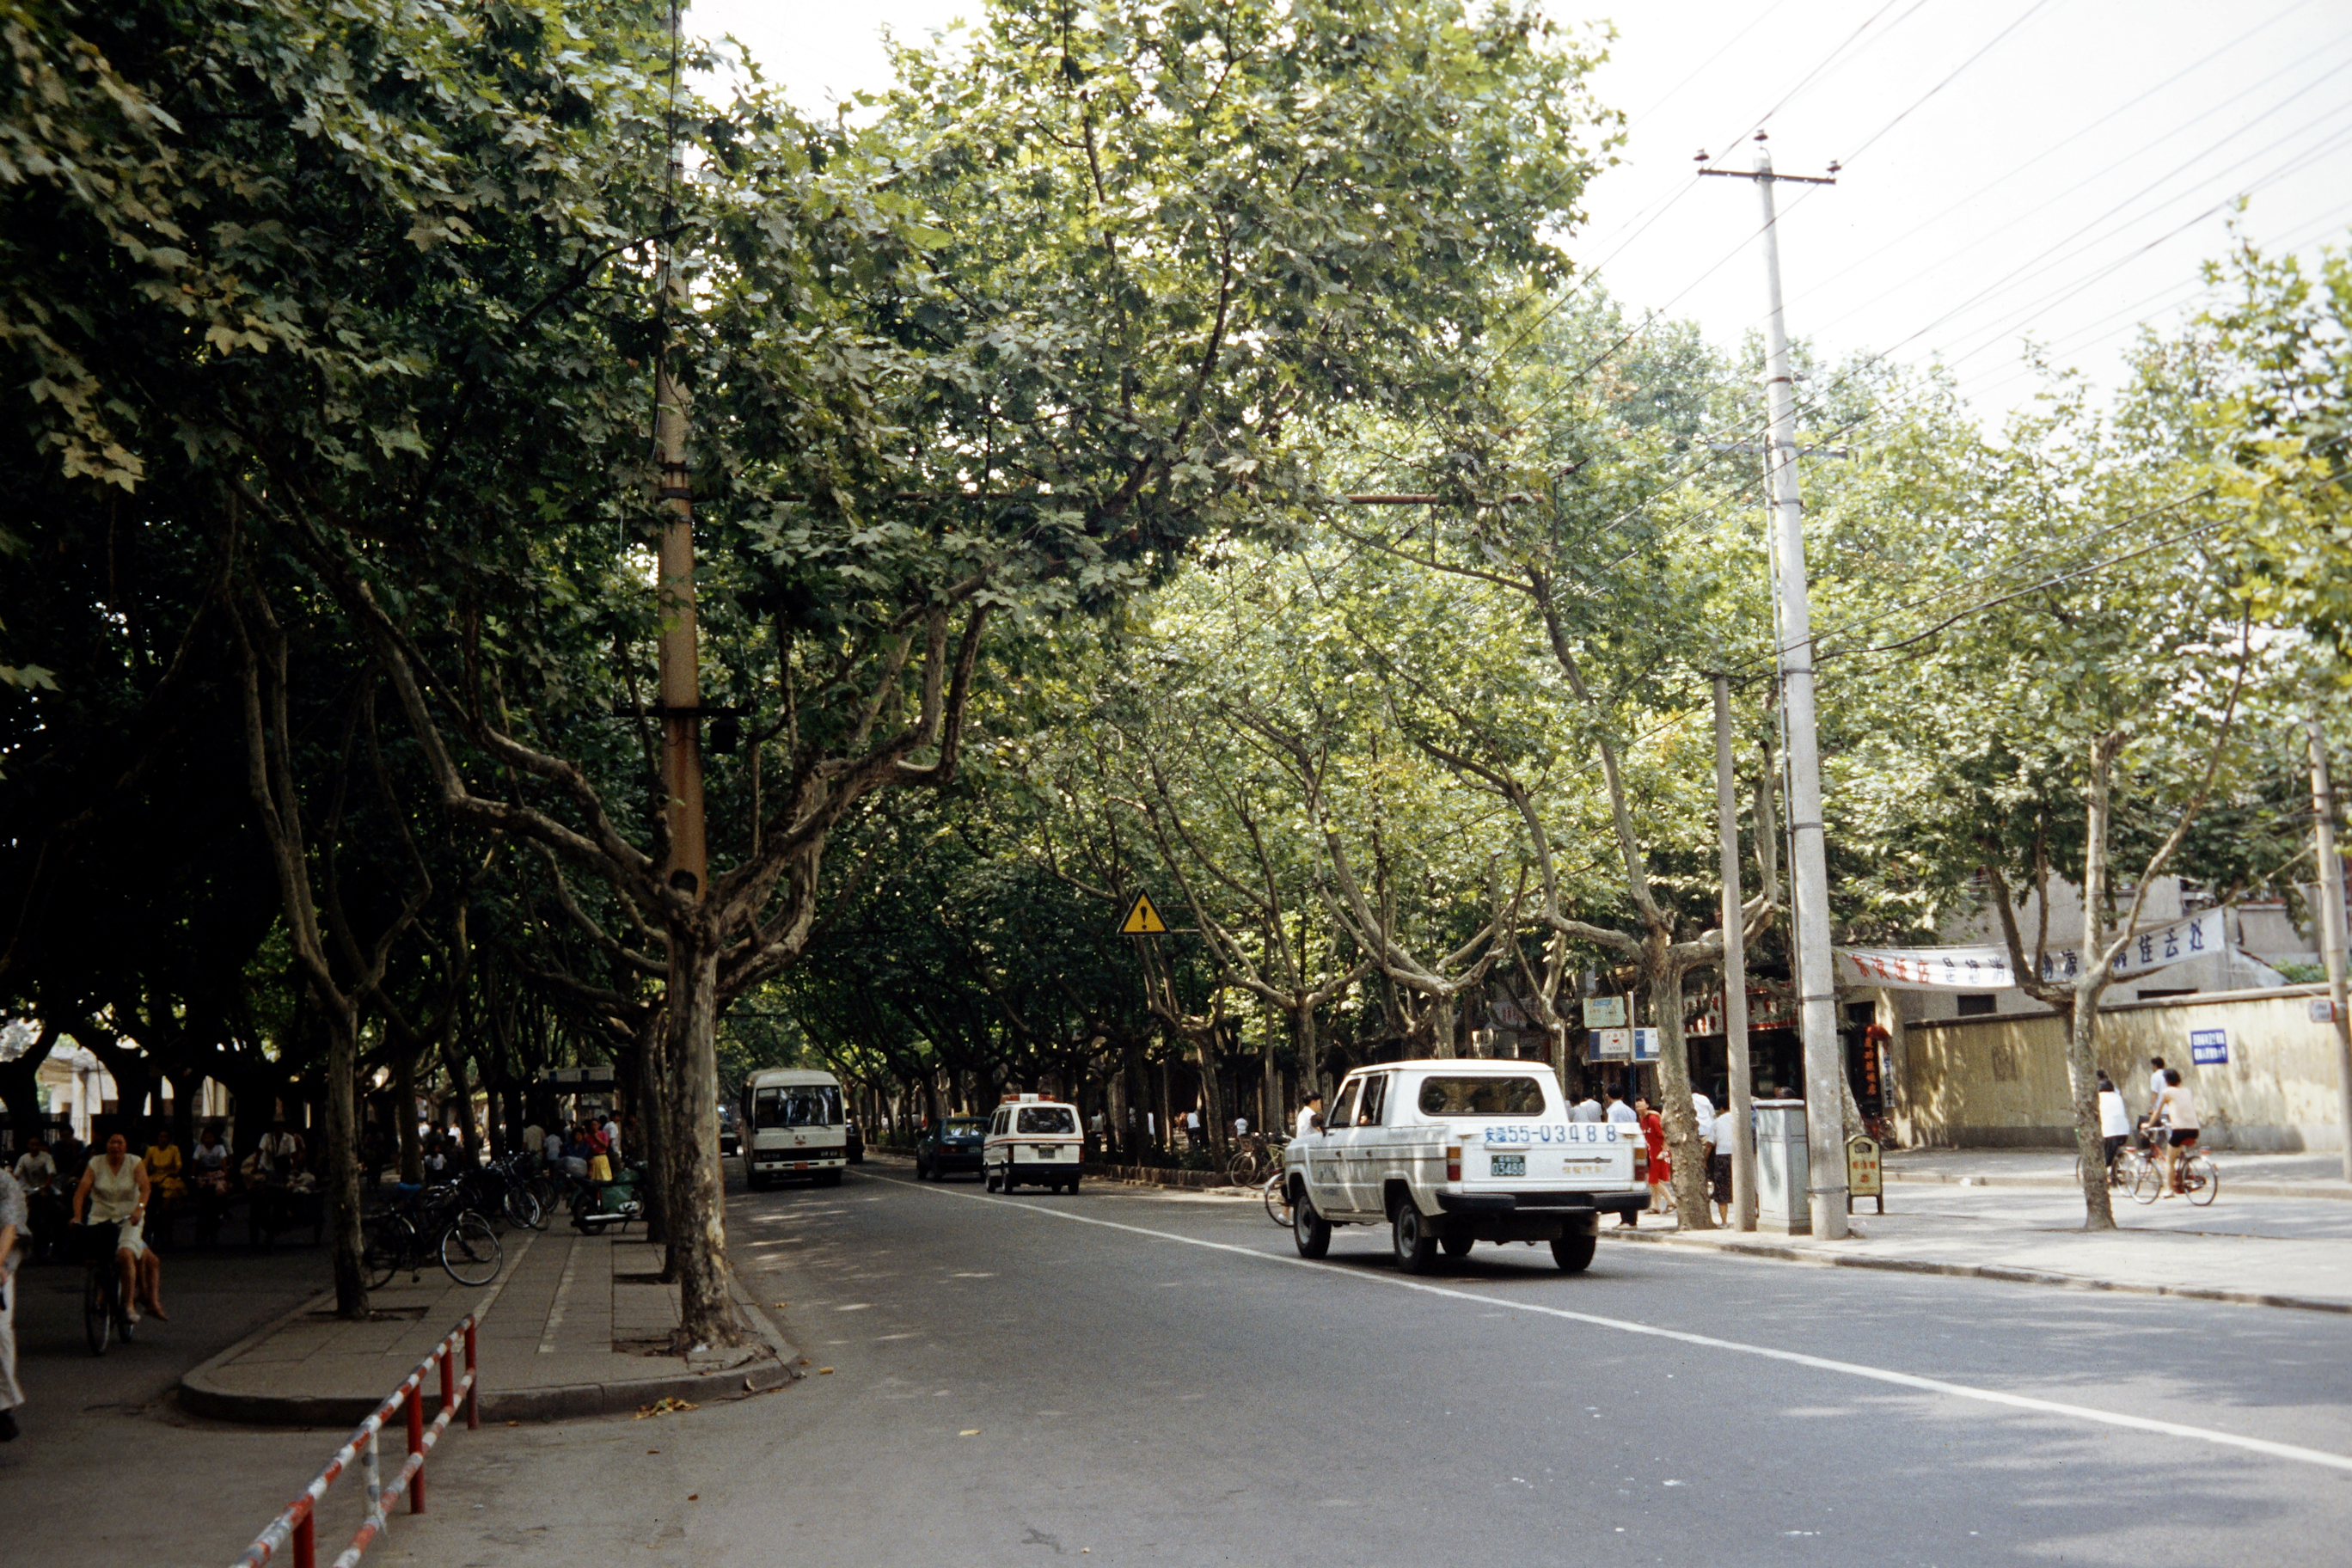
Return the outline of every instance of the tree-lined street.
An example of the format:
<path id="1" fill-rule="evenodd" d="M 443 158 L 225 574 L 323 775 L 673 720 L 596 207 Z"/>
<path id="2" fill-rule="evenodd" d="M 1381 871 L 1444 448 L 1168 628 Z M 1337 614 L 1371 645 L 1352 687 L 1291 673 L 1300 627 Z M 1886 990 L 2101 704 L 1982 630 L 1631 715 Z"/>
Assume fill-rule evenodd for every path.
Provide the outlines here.
<path id="1" fill-rule="evenodd" d="M 2222 1447 L 2210 1433 L 2352 1455 L 2340 1366 L 2352 1322 L 2340 1317 L 1709 1258 L 1606 1242 L 1591 1275 L 1563 1279 L 1538 1249 L 1482 1249 L 1424 1282 L 1398 1276 L 1381 1237 L 1341 1233 L 1328 1263 L 1303 1264 L 1251 1205 L 1121 1191 L 1005 1200 L 883 1169 L 834 1191 L 757 1194 L 738 1209 L 747 1260 L 823 1374 L 774 1396 L 621 1427 L 485 1433 L 496 1479 L 453 1476 L 442 1496 L 484 1505 L 457 1531 L 482 1561 L 588 1543 L 656 1562 L 755 1562 L 775 1551 L 997 1563 L 1088 1556 L 1108 1563 L 1425 1563 L 1480 1553 L 1582 1563 L 1690 1560 L 1871 1563 L 2320 1562 L 2332 1554 L 2348 1468 Z M 2178 1434 L 2122 1430 L 2069 1412 L 1984 1403 L 1979 1393 L 2179 1426 Z M 423 1533 L 393 1547 L 445 1562 L 453 1544 Z M 1881 1375 L 1946 1381 L 1970 1394 L 1910 1388 Z"/>
<path id="2" fill-rule="evenodd" d="M 331 1444 L 203 1424 L 195 1410 L 325 1420 L 478 1312 L 501 1421 L 452 1438 L 432 1512 L 374 1548 L 415 1562 L 1158 1561 L 2327 1561 L 2349 1521 L 2352 1063 L 2341 780 L 2352 773 L 2352 251 L 2340 204 L 2274 224 L 2248 204 L 2343 166 L 2345 18 L 2298 0 L 2200 21 L 2185 62 L 2118 37 L 2059 95 L 2019 56 L 2082 9 L 1809 0 L 1701 26 L 1455 0 L 983 0 L 956 26 L 900 28 L 863 87 L 827 104 L 682 0 L 0 0 L 0 1235 L 163 1282 L 119 1360 L 74 1351 L 79 1261 L 29 1261 L 12 1288 L 25 1395 L 0 1378 L 0 1556 L 85 1554 L 64 1500 L 137 1494 L 95 1528 L 126 1562 L 234 1552 Z M 1901 158 L 1986 93 L 2005 121 L 1965 188 L 1926 190 Z M 2043 332 L 2186 235 L 2204 247 L 2154 295 L 2110 300 L 2095 363 Z M 1856 344 L 1866 312 L 1964 254 L 1983 277 L 1925 321 Z M 1666 29 L 1689 60 L 1651 102 L 1613 100 L 1611 50 Z M 1066 1197 L 911 1181 L 952 1127 L 953 1155 Z M 1721 229 L 1660 279 L 1623 258 L 1697 210 Z M 1654 137 L 1705 96 L 1710 140 L 1660 183 Z M 1753 330 L 1677 304 L 1726 276 L 1757 280 Z M 1849 1198 L 1907 1160 L 1918 1184 L 1848 1233 Z M 1813 223 L 1833 206 L 1882 245 L 1823 257 Z M 1993 347 L 2027 388 L 1989 402 L 1971 359 Z"/>

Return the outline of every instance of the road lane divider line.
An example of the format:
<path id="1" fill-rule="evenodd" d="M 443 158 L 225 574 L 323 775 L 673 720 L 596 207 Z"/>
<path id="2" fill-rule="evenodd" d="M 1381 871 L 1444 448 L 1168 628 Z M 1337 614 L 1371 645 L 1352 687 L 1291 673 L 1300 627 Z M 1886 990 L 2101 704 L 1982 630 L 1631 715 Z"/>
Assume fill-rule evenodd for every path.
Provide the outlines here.
<path id="1" fill-rule="evenodd" d="M 1420 1292 L 1431 1296 L 1538 1314 L 1573 1322 L 1708 1349 L 1752 1356 L 1922 1392 L 2145 1433 L 2187 1439 L 2351 1473 L 2352 1457 L 2248 1436 L 1980 1387 L 1844 1361 L 1507 1298 L 1501 1298 L 1391 1275 L 1368 1273 L 1236 1244 L 1211 1240 L 1076 1213 L 1041 1204 L 949 1188 L 921 1188 L 896 1177 L 877 1177 L 901 1186 L 1189 1246 Z"/>

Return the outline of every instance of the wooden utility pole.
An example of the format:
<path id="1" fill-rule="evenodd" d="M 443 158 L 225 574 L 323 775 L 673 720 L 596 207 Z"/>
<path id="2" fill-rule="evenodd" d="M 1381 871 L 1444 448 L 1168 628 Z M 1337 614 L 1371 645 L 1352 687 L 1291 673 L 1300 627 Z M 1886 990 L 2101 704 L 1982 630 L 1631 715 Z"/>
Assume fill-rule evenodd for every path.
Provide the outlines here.
<path id="1" fill-rule="evenodd" d="M 674 202 L 666 202 L 657 281 L 661 335 L 656 350 L 655 435 L 659 475 L 657 500 L 664 517 L 657 555 L 658 668 L 662 728 L 662 770 L 669 847 L 664 875 L 670 887 L 698 903 L 708 889 L 708 858 L 699 738 L 698 644 L 696 617 L 692 507 L 686 400 L 672 371 L 676 342 L 672 321 L 691 304 L 677 271 Z M 673 94 L 682 26 L 681 7 L 673 0 L 668 19 L 672 46 Z M 667 146 L 669 188 L 674 193 L 684 175 L 673 125 Z"/>
<path id="2" fill-rule="evenodd" d="M 664 516 L 658 550 L 659 683 L 662 727 L 662 771 L 668 829 L 668 853 L 664 875 L 671 887 L 698 901 L 707 890 L 708 861 L 699 736 L 698 664 L 690 473 L 687 454 L 688 424 L 683 396 L 669 370 L 670 342 L 665 341 L 656 378 L 656 437 L 660 474 L 658 496 Z M 663 285 L 670 287 L 670 268 L 665 258 Z"/>

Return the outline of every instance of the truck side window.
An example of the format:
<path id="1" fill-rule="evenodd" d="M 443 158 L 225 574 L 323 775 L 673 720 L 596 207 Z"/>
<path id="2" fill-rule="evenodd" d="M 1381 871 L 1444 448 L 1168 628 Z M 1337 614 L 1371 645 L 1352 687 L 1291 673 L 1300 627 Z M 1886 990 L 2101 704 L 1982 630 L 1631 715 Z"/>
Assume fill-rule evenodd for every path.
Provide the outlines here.
<path id="1" fill-rule="evenodd" d="M 1351 1079 L 1343 1085 L 1330 1113 L 1326 1119 L 1326 1128 L 1334 1131 L 1350 1128 L 1355 1125 L 1356 1105 L 1361 1080 Z"/>
<path id="2" fill-rule="evenodd" d="M 1375 1127 L 1383 1125 L 1385 1090 L 1391 1075 L 1381 1074 L 1364 1079 L 1356 1121 L 1358 1126 Z"/>

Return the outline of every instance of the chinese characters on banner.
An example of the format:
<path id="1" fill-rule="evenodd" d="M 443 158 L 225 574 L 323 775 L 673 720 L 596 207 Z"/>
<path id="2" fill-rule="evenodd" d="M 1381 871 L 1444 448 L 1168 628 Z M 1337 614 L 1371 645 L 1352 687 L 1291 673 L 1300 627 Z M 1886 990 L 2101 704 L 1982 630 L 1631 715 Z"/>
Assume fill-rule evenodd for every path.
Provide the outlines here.
<path id="1" fill-rule="evenodd" d="M 1900 989 L 1946 989 L 1981 992 L 2009 988 L 2016 984 L 2006 948 L 1987 945 L 1885 950 L 1840 949 L 1839 956 L 1864 983 Z M 2119 978 L 2159 969 L 2186 960 L 2226 950 L 2228 910 L 2217 908 L 2135 934 L 2114 963 L 2111 974 Z M 2050 982 L 2069 982 L 2080 974 L 2083 959 L 2076 949 L 2047 951 L 2042 960 L 2042 979 Z"/>

